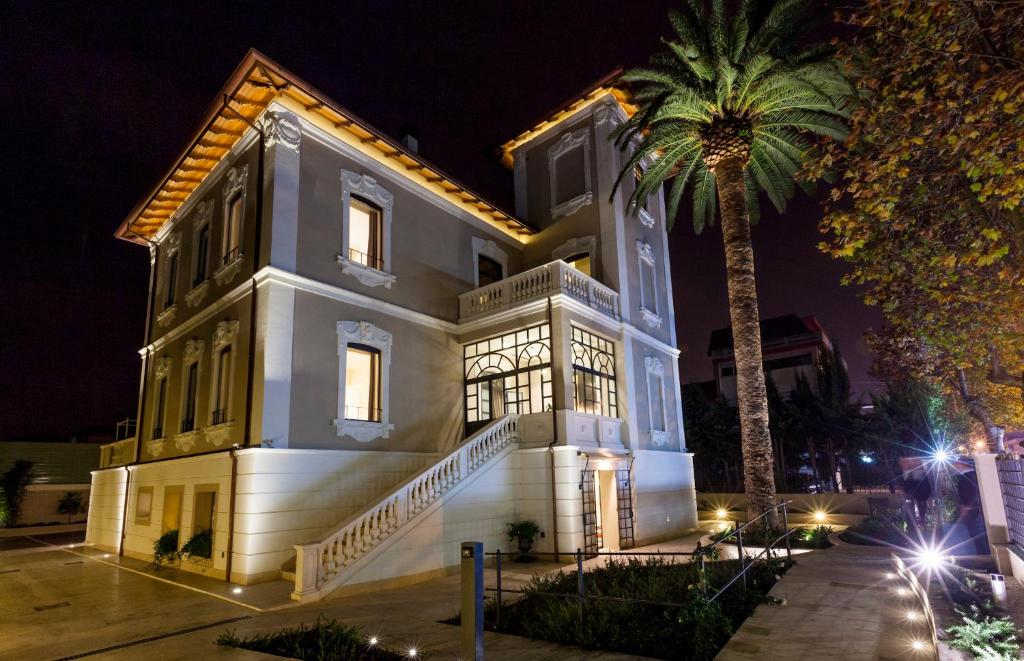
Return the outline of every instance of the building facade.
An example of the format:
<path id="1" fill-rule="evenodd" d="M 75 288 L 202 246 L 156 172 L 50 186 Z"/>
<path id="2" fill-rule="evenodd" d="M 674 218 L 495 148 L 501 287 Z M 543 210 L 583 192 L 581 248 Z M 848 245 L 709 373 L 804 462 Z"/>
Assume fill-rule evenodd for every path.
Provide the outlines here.
<path id="1" fill-rule="evenodd" d="M 243 584 L 285 577 L 295 581 L 297 600 L 436 574 L 458 564 L 458 542 L 471 538 L 504 548 L 506 523 L 531 518 L 544 530 L 539 551 L 620 548 L 671 537 L 696 525 L 692 462 L 684 441 L 663 200 L 653 198 L 639 215 L 626 214 L 623 201 L 633 182 L 611 196 L 623 157 L 607 137 L 630 109 L 620 91 L 603 83 L 502 147 L 502 158 L 513 170 L 517 213 L 505 213 L 259 53 L 251 52 L 232 77 L 199 134 L 159 186 L 122 224 L 117 236 L 149 247 L 152 263 L 150 315 L 144 346 L 137 435 L 105 450 L 105 466 L 94 474 L 87 542 L 147 559 L 157 537 L 178 529 L 180 544 L 199 534 L 212 535 L 212 557 L 185 559 L 184 567 Z"/>
<path id="2" fill-rule="evenodd" d="M 762 320 L 760 324 L 764 370 L 766 377 L 770 377 L 781 395 L 786 398 L 795 388 L 799 378 L 805 378 L 813 389 L 817 384 L 817 369 L 822 351 L 832 351 L 832 342 L 815 316 L 798 317 L 795 313 Z M 708 355 L 712 361 L 715 377 L 714 381 L 717 394 L 723 397 L 731 404 L 735 405 L 737 400 L 735 365 L 731 327 L 714 330 L 709 341 Z"/>

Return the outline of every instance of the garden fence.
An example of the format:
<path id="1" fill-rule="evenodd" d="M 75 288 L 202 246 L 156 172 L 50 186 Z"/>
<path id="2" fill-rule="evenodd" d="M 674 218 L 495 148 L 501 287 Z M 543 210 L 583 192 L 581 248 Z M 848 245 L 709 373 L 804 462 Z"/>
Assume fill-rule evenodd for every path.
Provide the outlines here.
<path id="1" fill-rule="evenodd" d="M 795 531 L 788 528 L 788 506 L 791 501 L 786 501 L 769 509 L 737 529 L 727 533 L 719 540 L 690 552 L 641 552 L 629 551 L 585 553 L 580 548 L 573 555 L 576 566 L 577 588 L 575 593 L 560 593 L 503 588 L 503 558 L 509 556 L 500 550 L 484 553 L 495 560 L 496 582 L 495 587 L 485 587 L 484 591 L 495 594 L 495 627 L 500 630 L 501 615 L 504 595 L 521 595 L 526 594 L 563 599 L 574 599 L 577 603 L 577 629 L 582 630 L 585 610 L 587 601 L 610 601 L 679 608 L 686 604 L 587 593 L 584 560 L 599 557 L 618 557 L 633 558 L 654 557 L 671 558 L 684 557 L 700 563 L 701 589 L 709 602 L 713 602 L 732 587 L 739 585 L 746 590 L 748 573 L 760 562 L 781 558 L 783 553 L 782 544 L 788 561 L 792 558 L 790 536 Z M 710 586 L 706 579 L 706 564 L 713 549 L 729 540 L 735 540 L 740 567 L 736 574 L 717 589 Z M 744 548 L 743 535 L 753 525 L 767 518 L 773 510 L 780 512 L 783 531 L 753 557 L 748 556 Z M 559 558 L 571 554 L 547 552 L 530 552 L 530 556 L 539 556 Z"/>
<path id="2" fill-rule="evenodd" d="M 1024 460 L 1014 459 L 1002 459 L 995 462 L 997 469 L 1007 522 L 1007 529 L 1009 540 L 1024 547 Z"/>

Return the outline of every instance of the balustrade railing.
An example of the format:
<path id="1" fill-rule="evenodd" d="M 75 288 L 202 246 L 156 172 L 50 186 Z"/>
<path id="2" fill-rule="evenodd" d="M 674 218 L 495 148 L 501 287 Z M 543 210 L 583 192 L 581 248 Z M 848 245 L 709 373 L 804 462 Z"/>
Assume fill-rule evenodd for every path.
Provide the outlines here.
<path id="1" fill-rule="evenodd" d="M 134 460 L 135 442 L 136 438 L 129 438 L 100 446 L 100 454 L 99 469 L 120 466 L 130 463 Z"/>
<path id="2" fill-rule="evenodd" d="M 508 415 L 490 424 L 440 460 L 403 483 L 366 509 L 350 518 L 320 541 L 297 545 L 294 599 L 302 599 L 317 593 L 339 579 L 346 569 L 377 546 L 409 520 L 427 508 L 484 464 L 518 439 L 518 415 Z"/>
<path id="3" fill-rule="evenodd" d="M 558 260 L 460 295 L 460 321 L 505 309 L 549 295 L 559 293 L 568 295 L 614 318 L 619 318 L 618 293 L 562 261 Z"/>

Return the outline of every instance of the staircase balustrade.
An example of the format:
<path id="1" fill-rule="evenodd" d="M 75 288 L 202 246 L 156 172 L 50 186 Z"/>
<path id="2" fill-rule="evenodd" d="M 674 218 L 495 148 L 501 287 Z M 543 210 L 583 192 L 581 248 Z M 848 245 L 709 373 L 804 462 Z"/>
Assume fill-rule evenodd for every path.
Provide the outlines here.
<path id="1" fill-rule="evenodd" d="M 490 424 L 433 465 L 404 482 L 381 499 L 357 515 L 352 517 L 320 541 L 297 545 L 294 599 L 300 599 L 319 592 L 341 577 L 345 569 L 370 552 L 408 521 L 428 508 L 453 488 L 518 439 L 518 415 L 508 415 Z"/>

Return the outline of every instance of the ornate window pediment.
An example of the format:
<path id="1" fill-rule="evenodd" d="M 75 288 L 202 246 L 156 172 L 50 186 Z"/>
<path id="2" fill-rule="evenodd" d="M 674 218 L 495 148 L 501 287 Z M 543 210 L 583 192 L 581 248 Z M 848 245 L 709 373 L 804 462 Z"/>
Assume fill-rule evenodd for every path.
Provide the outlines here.
<path id="1" fill-rule="evenodd" d="M 667 405 L 664 381 L 665 375 L 664 366 L 660 358 L 649 356 L 644 358 L 645 366 L 651 442 L 655 445 L 662 446 L 668 441 L 667 420 Z"/>
<path id="2" fill-rule="evenodd" d="M 392 348 L 392 334 L 366 321 L 339 321 L 337 325 L 339 366 L 338 399 L 337 417 L 333 420 L 338 436 L 348 436 L 360 442 L 368 442 L 378 438 L 388 438 L 395 425 L 389 423 L 389 377 Z M 372 419 L 350 419 L 347 414 L 346 385 L 348 374 L 347 362 L 350 344 L 373 350 L 379 355 L 379 368 L 378 372 L 380 381 L 378 389 L 379 409 L 371 416 L 358 416 Z"/>
<path id="3" fill-rule="evenodd" d="M 645 324 L 653 328 L 661 327 L 662 319 L 658 310 L 658 291 L 654 251 L 651 245 L 642 240 L 638 239 L 636 243 L 638 260 L 640 292 L 640 309 L 641 317 Z"/>
<path id="4" fill-rule="evenodd" d="M 502 272 L 501 274 L 503 279 L 509 276 L 508 265 L 508 254 L 503 250 L 493 241 L 476 237 L 472 237 L 474 285 L 478 287 L 481 286 L 479 281 L 480 271 L 480 255 L 487 257 L 501 265 Z"/>
<path id="5" fill-rule="evenodd" d="M 290 112 L 273 110 L 266 113 L 263 123 L 263 128 L 265 136 L 265 149 L 269 149 L 278 144 L 299 153 L 302 135 L 301 125 L 296 115 Z"/>
<path id="6" fill-rule="evenodd" d="M 379 184 L 373 176 L 341 169 L 342 193 L 342 249 L 336 258 L 342 273 L 352 275 L 363 285 L 391 287 L 397 278 L 391 273 L 391 237 L 394 196 Z M 379 210 L 379 219 L 374 219 L 374 228 L 369 230 L 376 254 L 365 254 L 371 252 L 357 249 L 353 236 L 353 204 L 368 203 Z"/>
<path id="7" fill-rule="evenodd" d="M 593 202 L 593 196 L 591 179 L 589 126 L 565 133 L 548 148 L 548 167 L 550 180 L 551 206 L 550 214 L 552 219 L 570 215 Z"/>
<path id="8" fill-rule="evenodd" d="M 242 241 L 244 233 L 248 169 L 248 164 L 228 169 L 222 192 L 223 210 L 222 247 L 220 265 L 214 273 L 214 277 L 218 285 L 223 285 L 232 281 L 240 273 L 243 257 Z"/>

